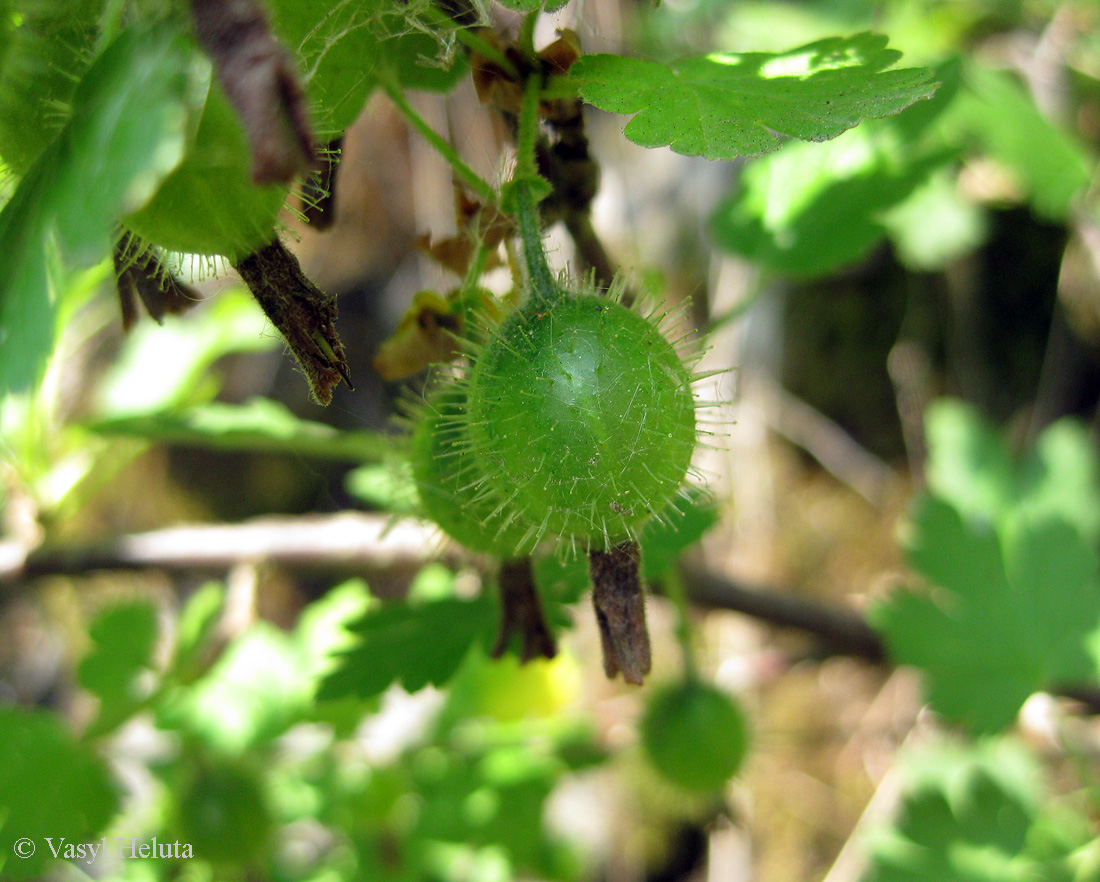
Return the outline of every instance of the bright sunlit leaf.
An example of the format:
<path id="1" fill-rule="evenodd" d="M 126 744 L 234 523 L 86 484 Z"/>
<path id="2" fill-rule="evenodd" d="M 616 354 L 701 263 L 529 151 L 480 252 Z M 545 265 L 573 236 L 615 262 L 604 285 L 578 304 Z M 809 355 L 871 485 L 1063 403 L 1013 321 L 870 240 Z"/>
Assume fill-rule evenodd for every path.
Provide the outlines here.
<path id="1" fill-rule="evenodd" d="M 1055 220 L 1064 219 L 1076 200 L 1088 186 L 1092 178 L 1094 161 L 1080 143 L 1050 122 L 1039 109 L 1023 87 L 1007 73 L 974 64 L 967 67 L 954 122 L 960 129 L 976 138 L 990 155 L 1002 162 L 1014 173 L 1033 207 L 1041 215 Z"/>
<path id="2" fill-rule="evenodd" d="M 175 701 L 163 707 L 161 726 L 184 730 L 199 737 L 214 750 L 232 754 L 238 754 L 274 738 L 299 719 L 310 702 L 313 684 L 307 665 L 293 639 L 267 622 L 259 622 L 235 639 L 205 675 Z"/>
<path id="3" fill-rule="evenodd" d="M 714 215 L 715 240 L 726 249 L 780 272 L 821 276 L 867 255 L 888 233 L 880 216 L 903 201 L 936 169 L 950 159 L 950 153 L 942 151 L 912 158 L 892 134 L 881 129 L 870 133 L 862 127 L 845 133 L 826 145 L 792 142 L 776 153 L 753 162 L 745 169 L 736 192 Z"/>
<path id="4" fill-rule="evenodd" d="M 1014 458 L 1003 435 L 968 405 L 945 398 L 929 406 L 925 419 L 929 451 L 926 473 L 931 489 L 966 517 L 1005 527 L 1021 520 L 1061 519 L 1075 527 L 1084 537 L 1100 538 L 1100 468 L 1088 429 L 1071 419 L 1060 420 L 1045 429 L 1027 454 Z"/>
<path id="5" fill-rule="evenodd" d="M 907 199 L 895 206 L 886 209 L 880 216 L 900 262 L 909 269 L 920 272 L 941 270 L 953 261 L 977 249 L 986 240 L 987 226 L 982 209 L 960 194 L 954 173 L 945 168 L 936 170 L 917 186 Z"/>
<path id="6" fill-rule="evenodd" d="M 886 37 L 865 33 L 847 38 L 829 38 L 779 54 L 756 53 L 720 54 L 685 58 L 669 64 L 610 55 L 584 55 L 570 70 L 585 101 L 604 110 L 635 115 L 623 131 L 629 139 L 645 147 L 670 146 L 675 152 L 718 160 L 771 152 L 791 138 L 815 141 L 831 139 L 865 119 L 893 115 L 919 99 L 931 97 L 936 88 L 931 71 L 924 68 L 888 70 L 901 56 L 896 50 L 886 49 Z"/>
<path id="7" fill-rule="evenodd" d="M 266 351 L 280 344 L 276 337 L 263 331 L 269 326 L 257 303 L 242 289 L 232 289 L 220 292 L 211 303 L 185 317 L 167 316 L 162 325 L 144 322 L 135 327 L 98 389 L 96 413 L 106 433 L 113 424 L 119 434 L 144 435 L 151 440 L 172 440 L 173 431 L 182 434 L 185 440 L 202 434 L 214 447 L 220 430 L 232 435 L 230 413 L 242 414 L 242 409 L 216 408 L 200 411 L 204 416 L 164 416 L 165 412 L 204 401 L 217 393 L 217 380 L 208 371 L 216 360 L 232 352 Z M 253 433 L 262 435 L 261 428 L 266 426 L 269 434 L 287 431 L 287 421 L 271 413 L 279 409 L 275 404 L 263 414 L 245 411 L 239 422 L 248 422 Z"/>

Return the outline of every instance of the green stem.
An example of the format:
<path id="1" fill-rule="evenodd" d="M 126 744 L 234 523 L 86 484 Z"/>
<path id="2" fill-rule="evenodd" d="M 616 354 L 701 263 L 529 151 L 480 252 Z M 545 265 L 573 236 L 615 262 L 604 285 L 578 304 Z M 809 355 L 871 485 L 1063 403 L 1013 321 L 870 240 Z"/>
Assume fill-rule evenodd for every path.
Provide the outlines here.
<path id="1" fill-rule="evenodd" d="M 529 284 L 531 301 L 542 304 L 549 304 L 559 299 L 562 293 L 555 281 L 546 259 L 539 227 L 537 205 L 531 190 L 531 183 L 527 179 L 516 182 L 514 193 L 516 212 Z"/>
<path id="2" fill-rule="evenodd" d="M 464 162 L 452 146 L 433 129 L 415 110 L 408 102 L 399 86 L 383 76 L 378 80 L 383 89 L 408 121 L 451 166 L 458 178 L 484 202 L 489 203 L 495 202 L 496 194 L 494 188 Z"/>
<path id="3" fill-rule="evenodd" d="M 538 207 L 533 188 L 540 181 L 535 160 L 535 145 L 538 135 L 538 106 L 541 88 L 541 78 L 533 75 L 527 82 L 517 128 L 517 163 L 513 179 L 513 191 L 517 218 L 530 290 L 530 297 L 533 302 L 548 304 L 560 298 L 561 291 L 554 278 L 546 259 L 539 223 Z"/>
<path id="4" fill-rule="evenodd" d="M 517 149 L 517 164 L 514 176 L 515 180 L 539 177 L 535 156 L 535 146 L 538 136 L 538 106 L 542 86 L 541 77 L 533 74 L 526 82 L 523 101 L 517 125 L 516 143 Z"/>
<path id="5" fill-rule="evenodd" d="M 462 284 L 463 293 L 468 293 L 476 288 L 485 269 L 490 255 L 490 250 L 485 244 L 483 240 L 479 240 Z"/>
<path id="6" fill-rule="evenodd" d="M 523 20 L 517 42 L 520 50 L 526 57 L 533 62 L 538 58 L 534 46 L 534 33 L 538 18 L 540 14 L 540 10 L 534 10 L 527 14 Z"/>

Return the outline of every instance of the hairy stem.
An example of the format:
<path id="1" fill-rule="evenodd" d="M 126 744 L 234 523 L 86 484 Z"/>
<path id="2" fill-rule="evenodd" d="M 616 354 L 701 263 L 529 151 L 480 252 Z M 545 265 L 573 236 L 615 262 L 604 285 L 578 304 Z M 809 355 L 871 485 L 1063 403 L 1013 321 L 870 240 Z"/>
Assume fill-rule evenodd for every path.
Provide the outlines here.
<path id="1" fill-rule="evenodd" d="M 532 76 L 527 82 L 516 134 L 517 163 L 513 179 L 513 195 L 527 273 L 531 300 L 535 303 L 549 304 L 561 297 L 561 289 L 555 282 L 545 256 L 534 189 L 541 180 L 538 175 L 535 157 L 535 144 L 538 137 L 538 106 L 542 77 Z"/>
<path id="2" fill-rule="evenodd" d="M 541 10 L 536 9 L 526 15 L 522 23 L 520 32 L 517 40 L 520 51 L 529 59 L 534 60 L 536 56 L 534 45 L 534 34 L 537 21 L 541 13 Z"/>
<path id="3" fill-rule="evenodd" d="M 304 275 L 296 258 L 277 239 L 233 265 L 265 313 L 284 338 L 297 362 L 307 377 L 313 397 L 319 404 L 326 405 L 331 402 L 333 390 L 341 379 L 351 388 L 343 347 L 335 331 L 336 311 L 336 298 L 323 292 Z"/>

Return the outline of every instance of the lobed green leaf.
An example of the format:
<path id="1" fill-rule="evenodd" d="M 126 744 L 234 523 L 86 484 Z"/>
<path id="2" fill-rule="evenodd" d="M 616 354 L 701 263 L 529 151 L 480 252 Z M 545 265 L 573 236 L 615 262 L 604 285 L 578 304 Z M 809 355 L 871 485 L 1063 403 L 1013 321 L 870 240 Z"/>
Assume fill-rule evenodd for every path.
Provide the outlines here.
<path id="1" fill-rule="evenodd" d="M 469 600 L 452 597 L 410 605 L 391 605 L 369 612 L 349 629 L 360 637 L 360 643 L 342 656 L 341 663 L 321 684 L 317 697 L 323 700 L 343 698 L 350 695 L 367 698 L 380 694 L 395 680 L 411 693 L 428 685 L 441 686 L 455 674 L 472 645 L 489 639 L 495 624 L 492 603 L 486 598 Z"/>
<path id="2" fill-rule="evenodd" d="M 140 704 L 145 697 L 141 688 L 140 676 L 149 668 L 158 633 L 156 610 L 145 600 L 117 604 L 103 611 L 91 626 L 90 633 L 94 646 L 81 662 L 77 672 L 80 684 L 98 697 L 100 704 L 99 713 L 93 728 L 96 732 L 107 730 L 126 719 Z"/>
<path id="3" fill-rule="evenodd" d="M 265 622 L 258 622 L 234 640 L 200 680 L 158 706 L 158 724 L 165 728 L 181 730 L 194 735 L 216 752 L 240 754 L 265 744 L 302 719 L 308 710 L 314 681 L 310 675 L 310 663 L 302 654 L 293 637 Z"/>
<path id="4" fill-rule="evenodd" d="M 1007 530 L 1018 520 L 1060 519 L 1074 526 L 1081 534 L 1093 541 L 1100 539 L 1100 467 L 1088 429 L 1068 418 L 1047 426 L 1030 452 L 1019 458 L 1012 456 L 1004 437 L 967 404 L 945 398 L 930 405 L 925 420 L 929 451 L 926 473 L 930 487 L 936 495 L 949 502 L 968 519 L 983 521 Z"/>
<path id="5" fill-rule="evenodd" d="M 846 38 L 828 38 L 782 53 L 719 53 L 681 59 L 668 64 L 603 54 L 582 57 L 569 72 L 577 80 L 582 99 L 606 111 L 635 114 L 624 130 L 631 141 L 647 147 L 670 146 L 676 152 L 718 160 L 771 152 L 791 138 L 814 141 L 832 139 L 865 119 L 889 116 L 936 92 L 932 72 L 924 68 L 886 70 L 900 58 L 900 52 L 886 48 L 886 37 L 865 33 Z"/>
<path id="6" fill-rule="evenodd" d="M 933 745 L 901 757 L 903 792 L 896 818 L 887 826 L 882 826 L 868 837 L 869 865 L 862 882 L 941 882 L 948 879 L 963 882 L 1021 882 L 1084 879 L 1072 873 L 1070 855 L 1089 840 L 1087 825 L 1074 822 L 1072 816 L 1051 811 L 1049 798 L 1039 785 L 1039 771 L 1030 755 L 1016 742 L 998 739 L 965 747 L 943 744 Z"/>
<path id="7" fill-rule="evenodd" d="M 881 630 L 894 660 L 923 668 L 929 680 L 930 702 L 937 711 L 975 733 L 995 732 L 1011 724 L 1024 701 L 1034 692 L 1057 684 L 1095 682 L 1098 668 L 1092 654 L 1100 619 L 1100 575 L 1095 552 L 1087 539 L 1065 521 L 1056 518 L 1024 519 L 998 534 L 988 523 L 966 521 L 955 506 L 934 496 L 922 499 L 913 517 L 914 534 L 908 551 L 912 565 L 939 590 L 933 593 L 901 591 L 872 611 L 872 621 Z"/>

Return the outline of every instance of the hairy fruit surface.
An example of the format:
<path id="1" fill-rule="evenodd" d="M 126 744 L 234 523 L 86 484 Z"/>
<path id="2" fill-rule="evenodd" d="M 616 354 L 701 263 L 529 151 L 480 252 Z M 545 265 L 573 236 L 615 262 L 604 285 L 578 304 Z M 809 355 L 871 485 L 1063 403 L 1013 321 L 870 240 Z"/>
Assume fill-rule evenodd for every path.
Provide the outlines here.
<path id="1" fill-rule="evenodd" d="M 524 520 L 564 539 L 609 545 L 630 536 L 655 512 L 664 508 L 682 485 L 696 442 L 695 406 L 688 369 L 654 323 L 619 302 L 594 295 L 565 293 L 552 303 L 536 302 L 508 318 L 476 359 L 468 386 L 468 443 L 490 487 Z"/>
<path id="2" fill-rule="evenodd" d="M 441 389 L 429 403 L 418 422 L 412 438 L 411 459 L 418 495 L 425 512 L 450 537 L 472 551 L 498 555 L 505 558 L 517 557 L 533 550 L 535 534 L 531 528 L 515 521 L 485 484 L 474 458 L 463 442 L 466 392 L 460 385 Z"/>

